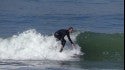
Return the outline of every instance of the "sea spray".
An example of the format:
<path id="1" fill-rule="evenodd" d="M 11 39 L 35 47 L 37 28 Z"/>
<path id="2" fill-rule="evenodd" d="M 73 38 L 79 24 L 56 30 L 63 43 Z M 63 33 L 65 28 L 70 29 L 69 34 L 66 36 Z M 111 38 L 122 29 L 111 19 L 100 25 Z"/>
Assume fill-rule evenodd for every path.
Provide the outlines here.
<path id="1" fill-rule="evenodd" d="M 53 35 L 50 36 L 46 35 L 42 35 L 42 34 L 37 32 L 35 29 L 31 29 L 31 30 L 24 31 L 24 32 L 17 35 L 13 35 L 12 37 L 4 39 L 0 38 L 0 59 L 6 59 L 21 60 L 47 60 L 45 59 L 50 60 L 67 60 L 74 59 L 70 56 L 73 56 L 76 52 L 76 54 L 81 55 L 80 47 L 76 44 L 77 49 L 75 49 L 75 51 L 71 49 L 67 49 L 69 48 L 68 45 L 66 45 L 63 52 L 61 54 L 59 51 L 61 46 L 60 41 L 56 41 L 56 40 Z M 75 41 L 75 39 L 77 35 L 78 34 L 74 34 L 70 36 L 74 39 L 72 40 Z"/>

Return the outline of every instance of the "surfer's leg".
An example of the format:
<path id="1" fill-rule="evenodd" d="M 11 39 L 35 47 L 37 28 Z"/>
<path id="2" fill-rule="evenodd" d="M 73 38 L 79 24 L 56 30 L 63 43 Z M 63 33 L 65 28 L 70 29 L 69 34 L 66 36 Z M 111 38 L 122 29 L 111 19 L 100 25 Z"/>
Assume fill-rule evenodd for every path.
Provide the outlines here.
<path id="1" fill-rule="evenodd" d="M 63 50 L 63 46 L 61 46 L 61 48 L 59 52 L 62 52 Z"/>
<path id="2" fill-rule="evenodd" d="M 60 51 L 61 52 L 62 52 L 65 45 L 66 41 L 65 39 L 61 39 L 61 43 L 62 45 Z"/>

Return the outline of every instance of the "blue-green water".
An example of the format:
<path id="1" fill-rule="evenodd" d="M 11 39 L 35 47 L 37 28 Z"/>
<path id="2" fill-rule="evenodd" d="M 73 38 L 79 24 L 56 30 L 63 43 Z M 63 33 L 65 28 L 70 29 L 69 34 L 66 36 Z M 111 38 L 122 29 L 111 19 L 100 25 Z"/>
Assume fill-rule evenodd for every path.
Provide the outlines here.
<path id="1" fill-rule="evenodd" d="M 87 54 L 83 55 L 86 56 L 85 59 L 86 60 L 98 60 L 96 61 L 100 60 L 104 60 L 117 61 L 123 61 L 124 59 L 124 34 L 122 33 L 109 34 L 103 33 L 85 32 L 83 33 L 82 33 L 77 36 L 77 40 L 78 44 L 82 47 L 82 51 L 85 51 L 83 52 Z"/>
<path id="2" fill-rule="evenodd" d="M 124 42 L 124 0 L 72 0 L 0 0 L 0 70 L 32 70 L 84 70 L 88 69 L 91 70 L 110 69 L 114 69 L 123 70 L 124 66 Z M 19 59 L 21 58 L 17 58 L 11 59 L 13 55 L 8 54 L 11 52 L 16 56 L 17 56 L 20 50 L 24 49 L 27 44 L 30 44 L 30 46 L 35 44 L 35 47 L 40 44 L 35 43 L 35 38 L 39 43 L 42 40 L 38 41 L 42 37 L 38 35 L 40 34 L 30 32 L 21 34 L 23 32 L 30 29 L 34 29 L 39 33 L 46 36 L 49 35 L 53 34 L 56 30 L 69 27 L 69 26 L 73 26 L 76 31 L 80 32 L 76 38 L 76 43 L 81 47 L 81 51 L 85 54 L 80 56 L 80 60 L 76 61 L 76 60 L 72 61 L 50 60 L 42 60 L 38 59 L 32 60 L 13 60 L 15 59 Z M 15 49 L 14 45 L 15 46 L 18 46 L 23 48 L 18 48 L 16 47 L 16 52 L 10 51 L 9 45 L 11 49 Z M 25 55 L 29 52 L 24 51 L 27 49 L 20 53 L 22 53 L 26 52 Z M 30 48 L 28 51 L 32 50 L 31 46 Z M 17 34 L 17 37 L 13 36 Z M 38 48 L 36 50 L 40 51 Z M 21 56 L 24 55 L 24 54 L 19 55 Z M 6 58 L 7 59 L 2 59 L 2 58 Z M 34 39 L 30 39 L 30 38 L 34 38 Z M 7 51 L 5 54 L 5 50 Z"/>

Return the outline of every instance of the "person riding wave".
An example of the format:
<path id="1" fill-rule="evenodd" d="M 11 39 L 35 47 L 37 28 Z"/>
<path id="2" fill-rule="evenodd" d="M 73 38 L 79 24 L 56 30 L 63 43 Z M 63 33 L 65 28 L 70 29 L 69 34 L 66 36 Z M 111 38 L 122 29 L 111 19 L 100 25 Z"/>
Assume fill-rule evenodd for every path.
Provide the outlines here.
<path id="1" fill-rule="evenodd" d="M 61 52 L 62 52 L 66 42 L 67 41 L 63 38 L 66 36 L 67 36 L 72 45 L 72 47 L 75 47 L 75 45 L 72 41 L 70 37 L 70 33 L 74 32 L 73 31 L 73 27 L 69 27 L 68 29 L 61 29 L 55 32 L 54 34 L 55 38 L 57 38 L 60 42 L 61 40 L 61 46 L 62 44 L 60 51 Z"/>

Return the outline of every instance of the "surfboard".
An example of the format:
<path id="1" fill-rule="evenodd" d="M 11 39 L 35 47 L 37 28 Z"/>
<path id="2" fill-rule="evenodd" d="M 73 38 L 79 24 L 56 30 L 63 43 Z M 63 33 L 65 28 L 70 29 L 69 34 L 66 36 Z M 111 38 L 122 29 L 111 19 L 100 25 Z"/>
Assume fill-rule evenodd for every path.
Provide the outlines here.
<path id="1" fill-rule="evenodd" d="M 77 58 L 81 56 L 78 54 L 72 54 L 74 55 L 70 57 Z"/>

